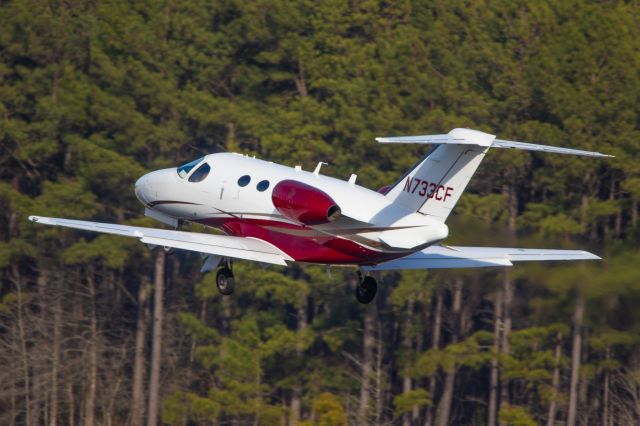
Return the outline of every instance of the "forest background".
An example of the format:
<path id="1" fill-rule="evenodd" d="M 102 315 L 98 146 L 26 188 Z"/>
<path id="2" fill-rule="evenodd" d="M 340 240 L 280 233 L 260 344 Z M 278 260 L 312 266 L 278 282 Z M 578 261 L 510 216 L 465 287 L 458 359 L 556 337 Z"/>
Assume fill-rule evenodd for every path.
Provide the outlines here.
<path id="1" fill-rule="evenodd" d="M 640 272 L 638 206 L 640 194 L 640 6 L 639 2 L 566 0 L 522 1 L 215 1 L 22 1 L 0 1 L 0 423 L 10 425 L 153 425 L 158 421 L 171 425 L 317 425 L 360 424 L 432 425 L 637 424 L 640 420 Z M 593 150 L 616 155 L 608 161 L 518 152 L 490 152 L 451 218 L 451 242 L 478 245 L 585 248 L 602 255 L 605 261 L 552 265 L 519 265 L 511 270 L 385 273 L 375 304 L 363 306 L 354 301 L 355 271 L 308 266 L 266 269 L 238 261 L 236 294 L 221 298 L 210 275 L 200 275 L 197 254 L 150 251 L 137 241 L 37 226 L 25 220 L 33 214 L 154 226 L 133 194 L 133 182 L 148 170 L 179 165 L 205 153 L 235 151 L 309 170 L 318 160 L 330 163 L 322 172 L 345 179 L 354 171 L 362 185 L 375 189 L 392 182 L 418 159 L 424 147 L 377 145 L 375 136 L 438 133 L 465 126 L 497 134 L 501 138 Z"/>

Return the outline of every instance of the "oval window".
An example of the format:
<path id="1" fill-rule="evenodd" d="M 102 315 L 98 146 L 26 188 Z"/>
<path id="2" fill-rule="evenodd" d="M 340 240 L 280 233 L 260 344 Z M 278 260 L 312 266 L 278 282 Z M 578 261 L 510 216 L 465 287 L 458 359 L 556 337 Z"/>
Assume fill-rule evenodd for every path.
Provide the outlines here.
<path id="1" fill-rule="evenodd" d="M 268 180 L 261 180 L 257 185 L 257 190 L 261 192 L 265 191 L 269 186 L 270 184 Z"/>
<path id="2" fill-rule="evenodd" d="M 205 179 L 208 175 L 211 169 L 211 168 L 208 163 L 205 163 L 197 169 L 196 170 L 189 178 L 189 182 L 200 182 Z"/>
<path id="3" fill-rule="evenodd" d="M 242 187 L 243 187 L 247 186 L 250 182 L 251 181 L 251 177 L 248 175 L 244 175 L 238 179 L 238 185 Z"/>

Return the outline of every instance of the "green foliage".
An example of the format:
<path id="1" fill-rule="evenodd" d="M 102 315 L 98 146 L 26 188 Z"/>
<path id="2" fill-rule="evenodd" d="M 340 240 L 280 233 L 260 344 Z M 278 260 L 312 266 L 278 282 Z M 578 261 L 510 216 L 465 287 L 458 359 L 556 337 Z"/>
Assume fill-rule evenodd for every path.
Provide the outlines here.
<path id="1" fill-rule="evenodd" d="M 400 416 L 406 413 L 411 412 L 414 406 L 423 407 L 431 405 L 432 401 L 427 391 L 423 389 L 417 389 L 404 393 L 403 393 L 394 397 L 394 412 L 395 416 Z"/>
<path id="2" fill-rule="evenodd" d="M 0 314 L 9 315 L 11 311 L 13 304 L 19 301 L 20 296 L 16 293 L 7 293 L 4 294 L 0 303 Z"/>
<path id="3" fill-rule="evenodd" d="M 177 314 L 177 319 L 184 329 L 195 338 L 199 340 L 203 340 L 206 342 L 216 342 L 220 340 L 219 332 L 214 328 L 208 327 L 193 314 L 189 312 L 181 312 Z"/>
<path id="4" fill-rule="evenodd" d="M 537 424 L 536 422 L 525 407 L 509 405 L 500 410 L 499 421 L 504 424 L 510 426 L 534 426 Z"/>
<path id="5" fill-rule="evenodd" d="M 131 255 L 131 253 L 141 249 L 137 241 L 123 237 L 107 235 L 100 235 L 88 243 L 82 238 L 64 251 L 63 258 L 66 263 L 73 264 L 85 264 L 97 259 L 103 259 L 107 266 L 114 269 L 118 269 L 125 266 Z"/>
<path id="6" fill-rule="evenodd" d="M 211 399 L 199 397 L 191 393 L 186 393 L 181 391 L 177 391 L 165 398 L 163 402 L 162 413 L 162 422 L 172 425 L 178 425 L 183 423 L 185 419 L 190 419 L 197 422 L 212 422 L 216 420 L 221 410 L 220 404 Z"/>
<path id="7" fill-rule="evenodd" d="M 480 368 L 488 364 L 494 355 L 490 351 L 493 335 L 485 331 L 478 331 L 461 342 L 447 345 L 444 349 L 438 350 L 432 349 L 425 352 L 421 356 L 416 362 L 414 374 L 418 377 L 427 377 L 433 374 L 439 369 L 449 372 L 453 372 L 461 366 L 465 366 L 474 369 Z"/>
<path id="8" fill-rule="evenodd" d="M 315 426 L 342 426 L 347 425 L 347 417 L 345 409 L 341 402 L 335 395 L 328 392 L 323 392 L 313 401 L 312 406 L 317 416 L 317 420 L 311 424 Z"/>

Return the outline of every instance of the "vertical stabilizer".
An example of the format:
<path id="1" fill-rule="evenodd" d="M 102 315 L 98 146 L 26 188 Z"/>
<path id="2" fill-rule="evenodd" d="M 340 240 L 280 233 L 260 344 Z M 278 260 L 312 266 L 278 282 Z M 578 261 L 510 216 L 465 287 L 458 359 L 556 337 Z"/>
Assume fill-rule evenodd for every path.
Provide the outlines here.
<path id="1" fill-rule="evenodd" d="M 468 129 L 455 129 L 446 135 L 440 135 L 400 138 L 378 138 L 381 143 L 432 143 L 437 144 L 433 149 L 388 190 L 386 197 L 409 210 L 418 212 L 445 221 L 456 204 L 495 138 L 494 135 Z"/>

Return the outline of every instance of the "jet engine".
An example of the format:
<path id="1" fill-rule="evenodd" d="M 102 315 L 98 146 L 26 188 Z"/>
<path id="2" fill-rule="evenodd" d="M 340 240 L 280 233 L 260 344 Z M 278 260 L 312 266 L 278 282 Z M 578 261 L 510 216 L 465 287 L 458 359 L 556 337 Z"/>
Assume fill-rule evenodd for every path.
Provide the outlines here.
<path id="1" fill-rule="evenodd" d="M 272 202 L 278 211 L 287 218 L 300 223 L 308 225 L 316 225 L 335 221 L 341 214 L 341 209 L 329 195 L 322 191 L 304 183 L 292 180 L 285 180 L 280 182 L 273 188 L 272 195 Z"/>

